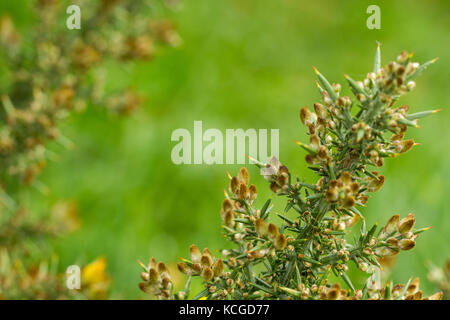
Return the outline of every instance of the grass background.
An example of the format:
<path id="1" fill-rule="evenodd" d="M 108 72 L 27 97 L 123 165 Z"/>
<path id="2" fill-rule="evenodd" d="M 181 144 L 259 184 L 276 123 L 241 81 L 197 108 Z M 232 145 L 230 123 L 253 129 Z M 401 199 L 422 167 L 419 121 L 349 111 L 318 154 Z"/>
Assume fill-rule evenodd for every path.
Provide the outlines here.
<path id="1" fill-rule="evenodd" d="M 115 297 L 129 298 L 142 297 L 137 288 L 139 269 L 135 259 L 146 260 L 151 256 L 174 264 L 180 256 L 186 256 L 191 243 L 212 249 L 220 248 L 225 244 L 221 235 L 219 210 L 227 180 L 225 172 L 237 173 L 239 165 L 174 165 L 169 157 L 174 143 L 170 141 L 172 130 L 185 127 L 192 132 L 194 120 L 203 120 L 203 128 L 280 128 L 280 158 L 292 172 L 313 182 L 315 178 L 305 167 L 304 154 L 291 140 L 306 140 L 305 129 L 298 120 L 299 107 L 319 101 L 312 64 L 332 81 L 344 84 L 344 72 L 359 80 L 371 69 L 377 40 L 381 42 L 383 63 L 395 58 L 401 50 L 413 51 L 417 60 L 423 62 L 438 56 L 440 60 L 417 80 L 417 89 L 399 102 L 409 104 L 413 112 L 425 109 L 442 108 L 444 112 L 421 121 L 422 129 L 411 129 L 407 134 L 422 145 L 402 156 L 388 161 L 381 171 L 387 178 L 384 188 L 370 199 L 368 207 L 361 209 L 370 223 L 384 223 L 393 213 L 416 213 L 417 226 L 433 226 L 432 230 L 420 236 L 415 249 L 399 255 L 391 277 L 395 282 L 406 282 L 410 275 L 421 276 L 425 293 L 433 293 L 434 287 L 426 281 L 426 260 L 439 265 L 449 256 L 450 222 L 448 195 L 450 191 L 449 121 L 450 29 L 449 22 L 450 2 L 444 0 L 367 1 L 363 0 L 331 1 L 258 0 L 186 1 L 180 9 L 168 14 L 175 23 L 183 39 L 182 47 L 167 50 L 153 62 L 136 64 L 125 68 L 113 65 L 109 68 L 108 87 L 131 86 L 146 97 L 146 103 L 129 118 L 119 118 L 109 115 L 100 108 L 94 107 L 79 115 L 72 115 L 61 129 L 77 146 L 73 152 L 53 146 L 60 156 L 60 161 L 50 164 L 39 179 L 53 190 L 47 198 L 34 191 L 29 191 L 29 205 L 45 215 L 51 205 L 61 200 L 72 200 L 78 203 L 82 226 L 79 230 L 52 243 L 52 248 L 59 257 L 61 270 L 74 263 L 84 264 L 102 255 L 108 259 L 108 272 L 113 280 L 112 291 Z M 35 23 L 28 1 L 1 1 L 0 13 L 9 12 L 24 31 Z M 381 9 L 381 30 L 370 30 L 366 27 L 367 7 L 377 3 Z M 270 192 L 255 168 L 249 168 L 258 189 L 261 206 Z M 352 271 L 354 278 L 363 280 L 359 271 Z"/>

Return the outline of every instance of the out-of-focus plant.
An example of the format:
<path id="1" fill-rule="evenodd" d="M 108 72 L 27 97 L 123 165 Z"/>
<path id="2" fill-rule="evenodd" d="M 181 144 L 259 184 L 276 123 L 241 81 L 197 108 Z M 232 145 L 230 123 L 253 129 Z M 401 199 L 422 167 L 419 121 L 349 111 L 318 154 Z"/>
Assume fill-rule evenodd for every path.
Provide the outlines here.
<path id="1" fill-rule="evenodd" d="M 76 211 L 70 204 L 63 204 L 55 208 L 53 213 L 40 218 L 30 214 L 21 201 L 22 190 L 27 186 L 32 185 L 44 193 L 48 189 L 35 177 L 54 156 L 47 146 L 50 141 L 57 141 L 69 148 L 72 143 L 59 132 L 58 124 L 72 112 L 84 109 L 86 105 L 102 106 L 119 115 L 128 115 L 140 104 L 141 98 L 131 90 L 127 89 L 107 94 L 104 89 L 106 64 L 112 61 L 120 64 L 140 60 L 150 60 L 157 56 L 164 46 L 176 46 L 181 41 L 171 21 L 154 18 L 154 12 L 165 4 L 160 0 L 135 1 L 131 0 L 72 1 L 60 0 L 38 0 L 33 4 L 36 23 L 32 29 L 22 33 L 18 32 L 11 17 L 5 15 L 0 18 L 0 60 L 4 65 L 0 90 L 0 250 L 1 298 L 64 298 L 68 296 L 65 288 L 59 285 L 61 276 L 48 269 L 49 263 L 40 261 L 41 257 L 35 253 L 48 238 L 76 229 L 79 223 Z M 66 8 L 74 3 L 81 8 L 81 30 L 69 30 L 66 26 Z M 89 280 L 86 297 L 105 298 L 110 281 L 105 278 L 100 281 Z M 93 265 L 87 266 L 86 274 L 104 274 L 106 260 L 99 260 Z M 91 269 L 99 271 L 91 273 Z"/>
<path id="2" fill-rule="evenodd" d="M 18 34 L 11 19 L 7 16 L 3 16 L 0 21 L 0 39 L 3 57 L 6 61 L 8 77 L 8 87 L 2 92 L 0 118 L 3 124 L 0 130 L 0 178 L 5 190 L 10 190 L 13 179 L 28 184 L 33 184 L 35 176 L 42 168 L 51 155 L 44 147 L 49 140 L 56 140 L 67 145 L 67 141 L 58 130 L 58 121 L 68 115 L 70 111 L 84 108 L 85 104 L 92 103 L 104 106 L 119 114 L 128 114 L 138 106 L 140 99 L 136 94 L 129 90 L 106 95 L 103 90 L 104 80 L 102 63 L 113 60 L 121 63 L 132 60 L 149 60 L 155 57 L 161 45 L 178 45 L 179 37 L 170 21 L 150 20 L 152 9 L 159 1 L 104 0 L 100 1 L 70 1 L 42 0 L 36 2 L 35 11 L 38 23 L 33 31 L 28 34 Z M 67 5 L 76 3 L 81 7 L 82 23 L 80 30 L 67 30 L 65 22 Z"/>
<path id="3" fill-rule="evenodd" d="M 252 158 L 275 194 L 286 199 L 284 214 L 276 213 L 283 222 L 277 225 L 268 221 L 272 209 L 269 198 L 261 208 L 254 206 L 258 188 L 251 183 L 247 169 L 242 168 L 237 176 L 232 176 L 220 210 L 226 239 L 235 245 L 234 249 L 222 250 L 222 257 L 215 257 L 207 247 L 202 251 L 195 245 L 190 246 L 190 258 L 178 263 L 179 270 L 188 276 L 185 288 L 178 292 L 174 290 L 170 274 L 165 264 L 152 258 L 148 265 L 142 265 L 140 289 L 161 299 L 188 299 L 191 277 L 202 277 L 205 289 L 192 298 L 228 299 L 441 299 L 442 292 L 423 298 L 418 278 L 404 284 L 383 283 L 379 280 L 380 260 L 414 248 L 418 235 L 429 228 L 415 228 L 415 217 L 411 213 L 402 218 L 397 214 L 393 215 L 382 228 L 367 226 L 364 216 L 358 208 L 364 206 L 372 193 L 381 189 L 386 178 L 370 167 L 382 167 L 385 159 L 398 156 L 408 151 L 417 144 L 411 139 L 404 139 L 407 127 L 418 127 L 417 120 L 437 111 L 433 110 L 410 114 L 408 105 L 394 106 L 399 97 L 415 88 L 414 79 L 435 60 L 422 64 L 412 61 L 412 54 L 403 51 L 395 61 L 381 68 L 380 49 L 378 45 L 373 71 L 361 82 L 345 76 L 356 99 L 341 95 L 341 84 L 332 84 L 314 68 L 318 78 L 317 84 L 323 102 L 314 104 L 314 113 L 304 106 L 300 111 L 301 122 L 307 127 L 310 140 L 308 144 L 295 142 L 307 152 L 306 161 L 319 178 L 313 185 L 293 176 L 274 156 L 267 165 Z M 347 274 L 350 263 L 354 263 L 368 278 L 363 288 L 356 288 Z M 349 230 L 360 222 L 359 233 L 354 237 L 349 237 Z M 346 289 L 339 282 L 332 284 L 333 275 L 342 279 Z M 293 212 L 297 218 L 285 215 L 289 211 Z"/>
<path id="4" fill-rule="evenodd" d="M 57 272 L 58 262 L 56 255 L 48 260 L 33 259 L 21 260 L 21 256 L 14 252 L 11 255 L 6 248 L 2 248 L 0 252 L 0 300 L 7 299 L 48 299 L 52 300 L 59 299 L 104 299 L 108 297 L 111 281 L 106 272 L 106 259 L 101 257 L 83 267 L 81 271 L 81 278 L 82 282 L 80 288 L 67 289 L 65 275 Z"/>
<path id="5" fill-rule="evenodd" d="M 443 267 L 438 267 L 434 265 L 430 265 L 429 269 L 428 278 L 429 280 L 435 284 L 440 289 L 438 290 L 442 290 L 444 295 L 444 299 L 448 300 L 450 297 L 450 259 L 448 259 L 445 263 Z"/>

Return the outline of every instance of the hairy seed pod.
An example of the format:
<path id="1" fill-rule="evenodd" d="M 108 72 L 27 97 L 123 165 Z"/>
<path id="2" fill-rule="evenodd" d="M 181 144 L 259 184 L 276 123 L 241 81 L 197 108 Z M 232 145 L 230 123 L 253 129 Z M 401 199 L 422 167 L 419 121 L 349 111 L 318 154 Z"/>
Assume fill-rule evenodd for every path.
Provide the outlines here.
<path id="1" fill-rule="evenodd" d="M 420 282 L 420 278 L 415 278 L 409 285 L 406 291 L 406 293 L 410 295 L 413 294 L 419 290 Z"/>
<path id="2" fill-rule="evenodd" d="M 238 192 L 239 184 L 238 178 L 235 176 L 234 175 L 231 179 L 230 184 L 230 191 L 234 194 L 236 194 Z"/>
<path id="3" fill-rule="evenodd" d="M 280 192 L 282 188 L 280 187 L 276 181 L 274 181 L 270 184 L 270 188 L 272 192 L 276 193 Z"/>
<path id="4" fill-rule="evenodd" d="M 153 257 L 152 256 L 149 260 L 148 267 L 150 269 L 155 269 L 156 271 L 157 267 L 157 262 L 155 258 Z"/>
<path id="5" fill-rule="evenodd" d="M 410 214 L 401 220 L 400 220 L 398 229 L 400 233 L 404 234 L 409 232 L 412 230 L 415 223 L 415 219 L 413 214 L 412 213 Z"/>
<path id="6" fill-rule="evenodd" d="M 210 267 L 206 267 L 202 269 L 201 275 L 200 275 L 205 282 L 209 282 L 213 277 L 214 274 L 211 268 Z"/>
<path id="7" fill-rule="evenodd" d="M 276 237 L 274 245 L 277 250 L 282 250 L 286 247 L 287 243 L 287 240 L 284 234 L 280 234 Z"/>
<path id="8" fill-rule="evenodd" d="M 202 255 L 201 260 L 201 265 L 204 267 L 210 267 L 213 263 L 213 262 L 212 258 L 208 255 Z"/>
<path id="9" fill-rule="evenodd" d="M 380 235 L 380 238 L 383 238 L 392 234 L 398 230 L 398 225 L 400 217 L 398 214 L 395 214 L 389 219 L 382 231 Z"/>
<path id="10" fill-rule="evenodd" d="M 306 125 L 309 124 L 313 123 L 313 117 L 311 113 L 307 107 L 308 106 L 304 106 L 300 111 L 300 119 L 302 123 Z"/>
<path id="11" fill-rule="evenodd" d="M 255 221 L 255 228 L 256 232 L 262 236 L 266 236 L 268 233 L 268 228 L 266 222 L 262 219 L 260 218 Z"/>
<path id="12" fill-rule="evenodd" d="M 391 246 L 395 247 L 399 247 L 399 241 L 398 239 L 394 237 L 391 237 L 385 241 L 391 245 Z"/>
<path id="13" fill-rule="evenodd" d="M 162 274 L 164 273 L 168 273 L 168 271 L 167 267 L 163 262 L 159 262 L 157 267 L 158 273 Z"/>
<path id="14" fill-rule="evenodd" d="M 441 300 L 443 296 L 443 292 L 440 292 L 436 293 L 428 297 L 424 298 L 424 300 Z"/>
<path id="15" fill-rule="evenodd" d="M 228 210 L 228 209 L 232 209 L 233 207 L 231 200 L 227 198 L 226 200 L 225 198 L 222 204 L 222 208 L 224 212 Z"/>
<path id="16" fill-rule="evenodd" d="M 408 239 L 403 239 L 399 241 L 399 247 L 400 249 L 405 251 L 410 250 L 414 248 L 416 243 L 415 242 L 414 240 Z"/>
<path id="17" fill-rule="evenodd" d="M 253 184 L 252 184 L 249 189 L 250 194 L 250 198 L 251 200 L 255 200 L 257 197 L 257 189 L 255 185 Z"/>
<path id="18" fill-rule="evenodd" d="M 200 273 L 202 271 L 202 267 L 200 263 L 194 263 L 192 266 L 192 270 L 196 273 Z"/>
<path id="19" fill-rule="evenodd" d="M 314 134 L 310 136 L 310 144 L 312 149 L 317 151 L 319 148 L 320 144 L 320 140 L 318 136 Z"/>
<path id="20" fill-rule="evenodd" d="M 345 208 L 349 208 L 353 207 L 356 203 L 356 201 L 354 197 L 352 196 L 347 196 L 344 201 L 344 206 Z"/>
<path id="21" fill-rule="evenodd" d="M 141 272 L 140 277 L 141 275 L 141 279 L 145 281 L 149 281 L 150 277 L 149 279 L 149 273 L 147 272 Z"/>
<path id="22" fill-rule="evenodd" d="M 239 181 L 247 186 L 249 184 L 249 180 L 250 178 L 248 170 L 244 167 L 242 167 L 239 172 L 238 177 L 238 179 Z"/>
<path id="23" fill-rule="evenodd" d="M 226 226 L 230 227 L 234 227 L 235 224 L 234 219 L 234 212 L 231 210 L 227 210 L 224 215 L 224 219 L 223 219 Z"/>
<path id="24" fill-rule="evenodd" d="M 200 263 L 200 260 L 202 255 L 199 249 L 196 245 L 192 244 L 190 247 L 190 255 L 192 263 Z"/>
<path id="25" fill-rule="evenodd" d="M 340 291 L 339 289 L 335 288 L 331 288 L 326 294 L 326 299 L 329 300 L 337 300 L 339 299 Z"/>
<path id="26" fill-rule="evenodd" d="M 332 203 L 337 201 L 338 199 L 338 193 L 336 188 L 331 188 L 330 186 L 330 188 L 326 190 L 325 194 L 325 198 L 327 201 Z"/>
<path id="27" fill-rule="evenodd" d="M 218 259 L 215 263 L 213 267 L 213 271 L 214 277 L 218 277 L 222 275 L 224 267 L 222 259 Z"/>
<path id="28" fill-rule="evenodd" d="M 146 282 L 142 282 L 138 284 L 140 290 L 144 292 L 145 293 L 150 294 L 154 294 L 154 291 L 153 286 Z"/>
<path id="29" fill-rule="evenodd" d="M 278 228 L 275 224 L 271 223 L 268 226 L 268 232 L 270 237 L 272 238 L 276 238 L 278 236 L 279 232 Z"/>
<path id="30" fill-rule="evenodd" d="M 164 289 L 168 289 L 172 286 L 172 282 L 171 282 L 170 278 L 166 277 L 163 277 L 162 282 L 162 286 Z"/>
<path id="31" fill-rule="evenodd" d="M 241 183 L 239 187 L 239 198 L 242 200 L 248 200 L 250 198 L 250 194 L 248 186 L 245 184 Z"/>
<path id="32" fill-rule="evenodd" d="M 159 279 L 159 275 L 157 271 L 154 269 L 150 269 L 149 272 L 149 281 L 151 284 L 155 284 L 157 283 Z"/>
<path id="33" fill-rule="evenodd" d="M 181 262 L 177 264 L 177 267 L 179 271 L 183 273 L 188 275 L 188 273 L 189 275 L 191 270 L 186 263 Z"/>

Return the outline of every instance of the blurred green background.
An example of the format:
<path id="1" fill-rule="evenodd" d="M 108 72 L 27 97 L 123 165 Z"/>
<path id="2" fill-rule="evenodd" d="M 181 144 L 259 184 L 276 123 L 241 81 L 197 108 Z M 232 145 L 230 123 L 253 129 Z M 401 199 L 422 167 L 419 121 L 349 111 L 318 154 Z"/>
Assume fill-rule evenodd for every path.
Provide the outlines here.
<path id="1" fill-rule="evenodd" d="M 425 109 L 443 108 L 443 112 L 421 121 L 422 129 L 411 129 L 407 134 L 422 145 L 402 156 L 388 161 L 381 171 L 387 178 L 384 188 L 372 197 L 363 212 L 371 223 L 383 223 L 395 212 L 403 216 L 414 211 L 418 227 L 433 226 L 431 230 L 420 237 L 414 250 L 400 254 L 391 276 L 395 282 L 405 282 L 410 275 L 421 276 L 425 293 L 430 294 L 435 287 L 426 280 L 428 260 L 440 266 L 449 255 L 450 223 L 448 196 L 450 189 L 449 123 L 450 1 L 367 1 L 363 0 L 331 1 L 259 0 L 185 1 L 180 8 L 171 12 L 168 17 L 175 22 L 184 43 L 179 48 L 167 50 L 153 61 L 126 67 L 110 66 L 108 77 L 108 88 L 131 86 L 147 99 L 145 104 L 127 119 L 110 116 L 101 108 L 88 108 L 84 113 L 71 116 L 61 129 L 77 146 L 73 152 L 57 146 L 52 147 L 60 156 L 60 160 L 49 165 L 39 179 L 52 189 L 47 198 L 31 189 L 28 201 L 31 207 L 44 214 L 51 205 L 61 200 L 72 200 L 78 203 L 82 226 L 79 230 L 52 243 L 53 250 L 60 256 L 60 271 L 72 264 L 83 264 L 103 255 L 109 260 L 107 270 L 113 281 L 112 291 L 115 297 L 130 298 L 143 297 L 137 287 L 140 269 L 135 259 L 146 261 L 151 256 L 174 264 L 180 256 L 186 256 L 191 243 L 212 249 L 223 248 L 219 212 L 224 190 L 227 184 L 226 170 L 235 175 L 240 165 L 174 165 L 171 161 L 171 149 L 176 143 L 170 141 L 172 130 L 184 127 L 193 132 L 193 120 L 202 120 L 204 130 L 208 128 L 280 128 L 280 159 L 294 173 L 315 183 L 315 177 L 305 168 L 304 153 L 291 140 L 306 140 L 305 130 L 298 118 L 299 107 L 319 101 L 312 65 L 316 66 L 330 81 L 344 83 L 344 72 L 360 80 L 371 70 L 377 41 L 381 41 L 383 63 L 387 63 L 403 50 L 413 51 L 420 63 L 438 56 L 439 62 L 431 67 L 417 80 L 417 89 L 399 102 L 409 104 L 413 112 Z M 35 23 L 28 1 L 1 1 L 0 13 L 9 12 L 24 31 Z M 381 7 L 381 30 L 370 30 L 366 27 L 367 7 L 375 3 Z M 255 167 L 249 168 L 253 181 L 259 188 L 259 205 L 263 204 L 270 191 Z M 362 279 L 359 271 L 353 271 L 355 277 Z M 281 203 L 274 210 L 282 210 Z"/>

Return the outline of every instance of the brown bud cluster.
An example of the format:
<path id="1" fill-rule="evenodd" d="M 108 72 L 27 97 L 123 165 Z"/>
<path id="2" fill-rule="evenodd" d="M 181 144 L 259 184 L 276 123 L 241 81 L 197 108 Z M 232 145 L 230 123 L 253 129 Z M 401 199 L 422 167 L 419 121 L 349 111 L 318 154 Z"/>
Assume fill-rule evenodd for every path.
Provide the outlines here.
<path id="1" fill-rule="evenodd" d="M 223 202 L 220 213 L 223 221 L 226 226 L 233 228 L 235 225 L 234 217 L 242 217 L 243 215 L 241 211 L 244 206 L 244 201 L 248 204 L 252 204 L 257 196 L 257 191 L 256 186 L 252 184 L 249 186 L 250 181 L 250 177 L 249 173 L 247 169 L 243 167 L 239 172 L 238 176 L 233 176 L 230 181 L 229 190 L 231 194 L 231 198 L 227 196 Z"/>
<path id="2" fill-rule="evenodd" d="M 350 174 L 347 170 L 336 180 L 331 180 L 329 184 L 329 188 L 325 192 L 325 197 L 328 202 L 332 203 L 336 203 L 341 206 L 345 208 L 349 208 L 353 207 L 356 203 L 356 201 L 359 197 L 360 184 L 352 179 Z M 366 198 L 360 198 L 364 200 Z"/>
<path id="3" fill-rule="evenodd" d="M 412 213 L 400 220 L 400 216 L 397 214 L 392 216 L 388 221 L 380 233 L 378 238 L 386 243 L 386 245 L 377 248 L 375 252 L 378 256 L 383 257 L 395 255 L 401 250 L 405 251 L 410 250 L 415 247 L 415 239 L 419 236 L 413 232 L 413 228 L 415 223 L 415 219 Z"/>
<path id="4" fill-rule="evenodd" d="M 211 253 L 208 248 L 205 248 L 202 253 L 196 245 L 191 245 L 190 250 L 190 255 L 191 261 L 180 262 L 177 266 L 180 272 L 189 275 L 200 275 L 205 282 L 208 282 L 214 279 L 222 276 L 224 268 L 224 264 L 222 259 L 215 259 Z"/>
<path id="5" fill-rule="evenodd" d="M 271 223 L 268 226 L 266 223 L 263 219 L 260 218 L 255 221 L 255 229 L 260 236 L 269 238 L 272 242 L 275 249 L 279 250 L 283 250 L 286 247 L 287 243 L 287 239 L 285 235 L 280 233 L 278 228 L 275 224 Z"/>
<path id="6" fill-rule="evenodd" d="M 139 288 L 144 292 L 155 296 L 159 299 L 170 299 L 172 295 L 173 284 L 167 266 L 162 262 L 158 262 L 152 257 L 149 261 L 148 265 L 145 269 L 148 271 L 141 273 L 141 278 L 144 282 L 139 283 Z"/>

